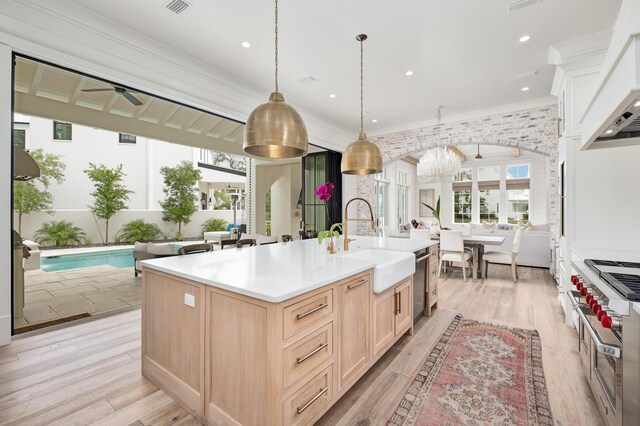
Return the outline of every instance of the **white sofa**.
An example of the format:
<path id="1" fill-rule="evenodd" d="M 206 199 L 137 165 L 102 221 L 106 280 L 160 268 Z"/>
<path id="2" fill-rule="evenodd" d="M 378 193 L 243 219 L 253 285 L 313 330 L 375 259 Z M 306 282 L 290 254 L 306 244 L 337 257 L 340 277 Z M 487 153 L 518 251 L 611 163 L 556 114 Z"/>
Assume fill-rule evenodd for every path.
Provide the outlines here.
<path id="1" fill-rule="evenodd" d="M 522 239 L 518 255 L 517 265 L 522 266 L 528 266 L 546 268 L 550 268 L 551 260 L 550 244 L 551 238 L 550 233 L 548 229 L 548 225 L 537 225 L 530 229 L 525 228 L 522 235 Z M 485 247 L 485 250 L 511 252 L 515 233 L 515 228 L 511 230 L 491 229 L 485 225 L 471 225 L 471 233 L 477 235 L 488 235 L 505 236 L 505 241 L 502 246 L 498 247 L 492 246 Z"/>

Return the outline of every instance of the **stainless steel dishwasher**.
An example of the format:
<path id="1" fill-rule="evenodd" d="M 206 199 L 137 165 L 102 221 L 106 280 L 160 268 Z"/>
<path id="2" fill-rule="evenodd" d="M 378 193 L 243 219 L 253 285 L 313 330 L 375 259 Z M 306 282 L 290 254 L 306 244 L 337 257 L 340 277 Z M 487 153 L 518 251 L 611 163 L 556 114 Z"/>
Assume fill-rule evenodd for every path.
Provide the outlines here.
<path id="1" fill-rule="evenodd" d="M 414 323 L 418 321 L 423 315 L 426 301 L 425 300 L 427 288 L 427 281 L 428 276 L 427 272 L 428 264 L 428 259 L 430 256 L 428 249 L 423 249 L 415 252 L 416 264 L 415 272 L 413 276 L 413 303 Z"/>

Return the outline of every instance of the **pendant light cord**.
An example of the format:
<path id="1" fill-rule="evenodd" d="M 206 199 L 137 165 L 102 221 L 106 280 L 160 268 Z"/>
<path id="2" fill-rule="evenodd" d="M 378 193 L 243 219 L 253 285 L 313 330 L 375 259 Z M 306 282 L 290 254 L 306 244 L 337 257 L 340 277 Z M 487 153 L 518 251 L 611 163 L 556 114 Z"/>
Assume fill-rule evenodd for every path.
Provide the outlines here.
<path id="1" fill-rule="evenodd" d="M 278 92 L 278 0 L 275 0 L 275 91 Z"/>
<path id="2" fill-rule="evenodd" d="M 361 126 L 360 127 L 360 132 L 363 133 L 364 131 L 364 111 L 363 104 L 364 106 L 363 97 L 363 67 L 364 69 L 363 60 L 363 41 L 365 40 L 360 40 L 361 55 L 360 68 L 360 78 L 361 82 L 360 87 L 360 114 L 361 112 L 360 122 Z"/>

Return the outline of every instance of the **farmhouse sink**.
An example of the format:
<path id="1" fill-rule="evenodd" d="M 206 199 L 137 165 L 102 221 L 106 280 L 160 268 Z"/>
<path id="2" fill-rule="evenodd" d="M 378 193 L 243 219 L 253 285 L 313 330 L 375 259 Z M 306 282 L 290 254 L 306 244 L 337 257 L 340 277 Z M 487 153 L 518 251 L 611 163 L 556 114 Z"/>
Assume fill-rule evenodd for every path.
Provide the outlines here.
<path id="1" fill-rule="evenodd" d="M 373 287 L 374 293 L 380 293 L 415 273 L 415 255 L 410 253 L 380 249 L 364 249 L 360 250 L 347 252 L 340 255 L 341 257 L 375 262 L 374 273 L 374 285 Z"/>

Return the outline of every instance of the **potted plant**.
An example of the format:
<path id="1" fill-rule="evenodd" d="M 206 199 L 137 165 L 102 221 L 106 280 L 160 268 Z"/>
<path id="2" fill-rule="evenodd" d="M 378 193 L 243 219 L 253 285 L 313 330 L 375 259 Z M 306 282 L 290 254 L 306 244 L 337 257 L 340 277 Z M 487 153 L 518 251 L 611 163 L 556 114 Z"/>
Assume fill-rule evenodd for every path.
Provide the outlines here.
<path id="1" fill-rule="evenodd" d="M 440 195 L 437 200 L 435 208 L 425 203 L 420 203 L 422 204 L 430 210 L 432 211 L 434 218 L 438 221 L 438 225 L 440 230 L 447 229 L 442 227 L 440 219 Z"/>

